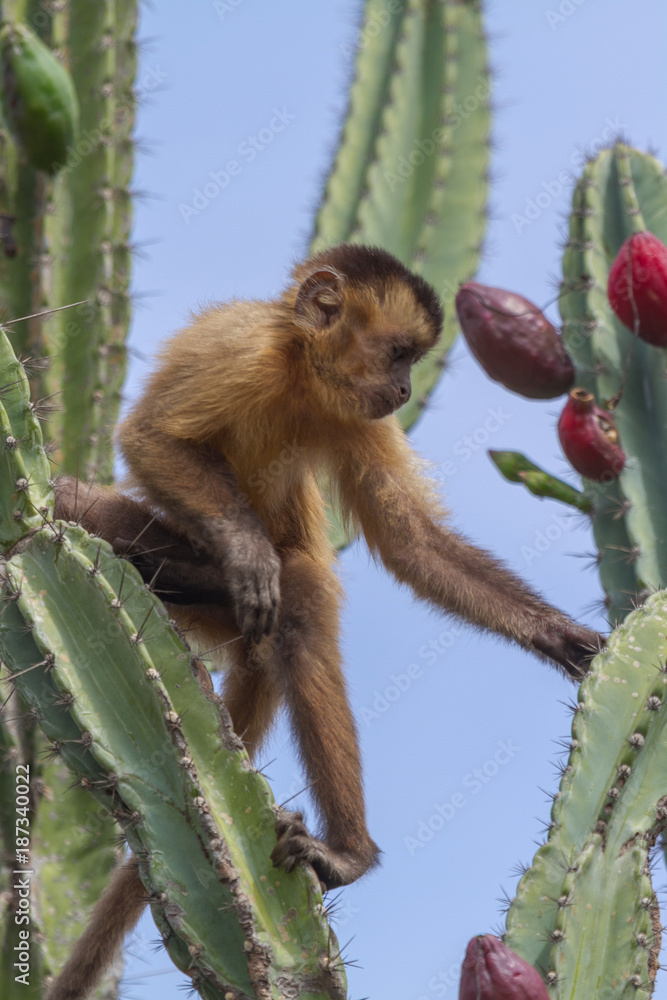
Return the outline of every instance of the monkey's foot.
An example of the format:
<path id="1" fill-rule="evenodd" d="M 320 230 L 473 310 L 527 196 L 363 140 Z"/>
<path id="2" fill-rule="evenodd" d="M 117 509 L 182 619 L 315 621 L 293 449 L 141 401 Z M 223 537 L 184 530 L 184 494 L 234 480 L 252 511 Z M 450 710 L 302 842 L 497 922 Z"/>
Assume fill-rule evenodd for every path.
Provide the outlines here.
<path id="1" fill-rule="evenodd" d="M 303 822 L 302 813 L 277 809 L 276 830 L 278 837 L 278 842 L 271 855 L 274 866 L 280 866 L 290 873 L 297 864 L 311 864 L 325 890 L 344 886 L 354 881 L 379 862 L 380 851 L 369 837 L 359 847 L 343 849 L 333 848 L 326 843 L 311 836 Z"/>

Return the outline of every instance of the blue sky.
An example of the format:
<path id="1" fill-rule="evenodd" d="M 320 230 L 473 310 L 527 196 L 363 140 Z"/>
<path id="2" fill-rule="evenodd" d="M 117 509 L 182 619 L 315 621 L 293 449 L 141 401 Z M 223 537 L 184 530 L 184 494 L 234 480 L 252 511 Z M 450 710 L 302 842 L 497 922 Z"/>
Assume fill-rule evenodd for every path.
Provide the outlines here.
<path id="1" fill-rule="evenodd" d="M 362 545 L 343 554 L 339 567 L 347 592 L 344 644 L 349 684 L 363 748 L 370 831 L 384 852 L 382 868 L 341 894 L 335 930 L 358 966 L 349 970 L 350 998 L 422 1000 L 458 995 L 458 968 L 469 937 L 501 926 L 497 897 L 514 891 L 516 861 L 530 861 L 550 811 L 546 791 L 555 791 L 555 740 L 567 734 L 570 720 L 563 703 L 574 691 L 561 677 L 530 656 L 427 611 L 372 563 Z M 291 262 L 302 254 L 343 111 L 359 7 L 348 0 L 278 4 L 266 0 L 184 3 L 164 0 L 142 8 L 139 136 L 142 141 L 135 186 L 147 195 L 137 203 L 135 239 L 144 249 L 136 260 L 134 286 L 138 299 L 130 342 L 136 352 L 126 393 L 131 400 L 158 344 L 187 317 L 188 310 L 210 300 L 270 296 L 281 288 Z M 494 0 L 487 12 L 497 107 L 488 247 L 478 278 L 486 283 L 515 289 L 541 305 L 553 300 L 572 183 L 583 154 L 621 130 L 636 145 L 666 156 L 665 123 L 667 9 L 657 0 Z M 412 435 L 415 448 L 433 463 L 456 525 L 470 538 L 498 554 L 557 605 L 598 628 L 599 583 L 581 555 L 594 549 L 587 524 L 554 502 L 538 500 L 500 478 L 486 455 L 486 448 L 521 450 L 559 475 L 569 475 L 553 429 L 560 404 L 523 401 L 487 380 L 460 342 L 426 414 Z M 171 971 L 169 958 L 148 946 L 158 933 L 146 917 L 133 940 L 124 996 L 145 1000 L 180 998 L 184 975 Z M 287 799 L 304 786 L 286 728 L 281 724 L 265 756 L 277 800 Z M 228 179 L 215 198 L 194 200 L 212 172 Z M 430 841 L 415 848 L 418 831 L 436 815 L 445 819 Z M 526 206 L 540 195 L 543 208 L 526 224 Z M 234 175 L 226 169 L 230 159 L 242 164 Z M 665 981 L 655 995 L 667 999 Z"/>

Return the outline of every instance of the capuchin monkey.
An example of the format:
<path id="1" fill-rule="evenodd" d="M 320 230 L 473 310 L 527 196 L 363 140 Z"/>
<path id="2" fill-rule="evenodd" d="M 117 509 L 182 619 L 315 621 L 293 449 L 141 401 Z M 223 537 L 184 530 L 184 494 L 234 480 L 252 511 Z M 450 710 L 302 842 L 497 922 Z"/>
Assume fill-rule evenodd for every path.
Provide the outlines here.
<path id="1" fill-rule="evenodd" d="M 227 647 L 229 663 L 223 696 L 235 729 L 252 755 L 260 747 L 281 704 L 286 703 L 299 753 L 323 824 L 321 839 L 310 835 L 299 813 L 281 812 L 272 862 L 290 872 L 296 864 L 309 863 L 326 889 L 349 884 L 377 864 L 379 853 L 366 825 L 357 734 L 346 695 L 338 640 L 341 596 L 319 483 L 325 482 L 351 525 L 363 533 L 370 549 L 394 576 L 429 604 L 515 642 L 579 681 L 604 639 L 552 607 L 508 569 L 447 526 L 445 513 L 393 413 L 411 398 L 411 367 L 435 346 L 442 326 L 443 312 L 435 290 L 383 249 L 341 244 L 298 264 L 287 289 L 278 299 L 213 305 L 194 317 L 191 324 L 167 342 L 138 402 L 120 428 L 119 442 L 129 469 L 134 498 L 64 477 L 56 482 L 56 516 L 83 524 L 136 564 L 146 581 L 153 579 L 177 621 L 207 649 L 240 639 Z M 118 869 L 73 955 L 48 994 L 49 1000 L 78 1000 L 88 994 L 143 909 L 146 895 L 133 860 Z"/>

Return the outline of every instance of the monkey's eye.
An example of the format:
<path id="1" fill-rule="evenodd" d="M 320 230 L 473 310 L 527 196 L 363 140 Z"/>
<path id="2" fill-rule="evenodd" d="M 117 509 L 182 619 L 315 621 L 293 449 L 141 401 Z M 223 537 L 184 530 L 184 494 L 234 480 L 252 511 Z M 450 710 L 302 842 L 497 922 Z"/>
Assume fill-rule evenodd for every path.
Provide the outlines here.
<path id="1" fill-rule="evenodd" d="M 403 345 L 395 344 L 391 348 L 390 356 L 392 361 L 398 361 L 406 359 L 410 356 L 411 352 L 409 348 Z"/>

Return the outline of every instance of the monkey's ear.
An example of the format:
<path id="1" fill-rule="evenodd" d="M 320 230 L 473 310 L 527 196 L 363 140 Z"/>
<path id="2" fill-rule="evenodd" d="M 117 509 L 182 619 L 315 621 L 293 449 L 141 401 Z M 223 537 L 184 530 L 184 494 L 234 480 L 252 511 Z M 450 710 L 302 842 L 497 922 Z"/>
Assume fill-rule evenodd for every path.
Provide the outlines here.
<path id="1" fill-rule="evenodd" d="M 294 308 L 295 316 L 300 325 L 316 328 L 328 327 L 337 319 L 341 312 L 343 299 L 342 276 L 329 268 L 316 270 L 306 278 L 300 286 Z"/>

